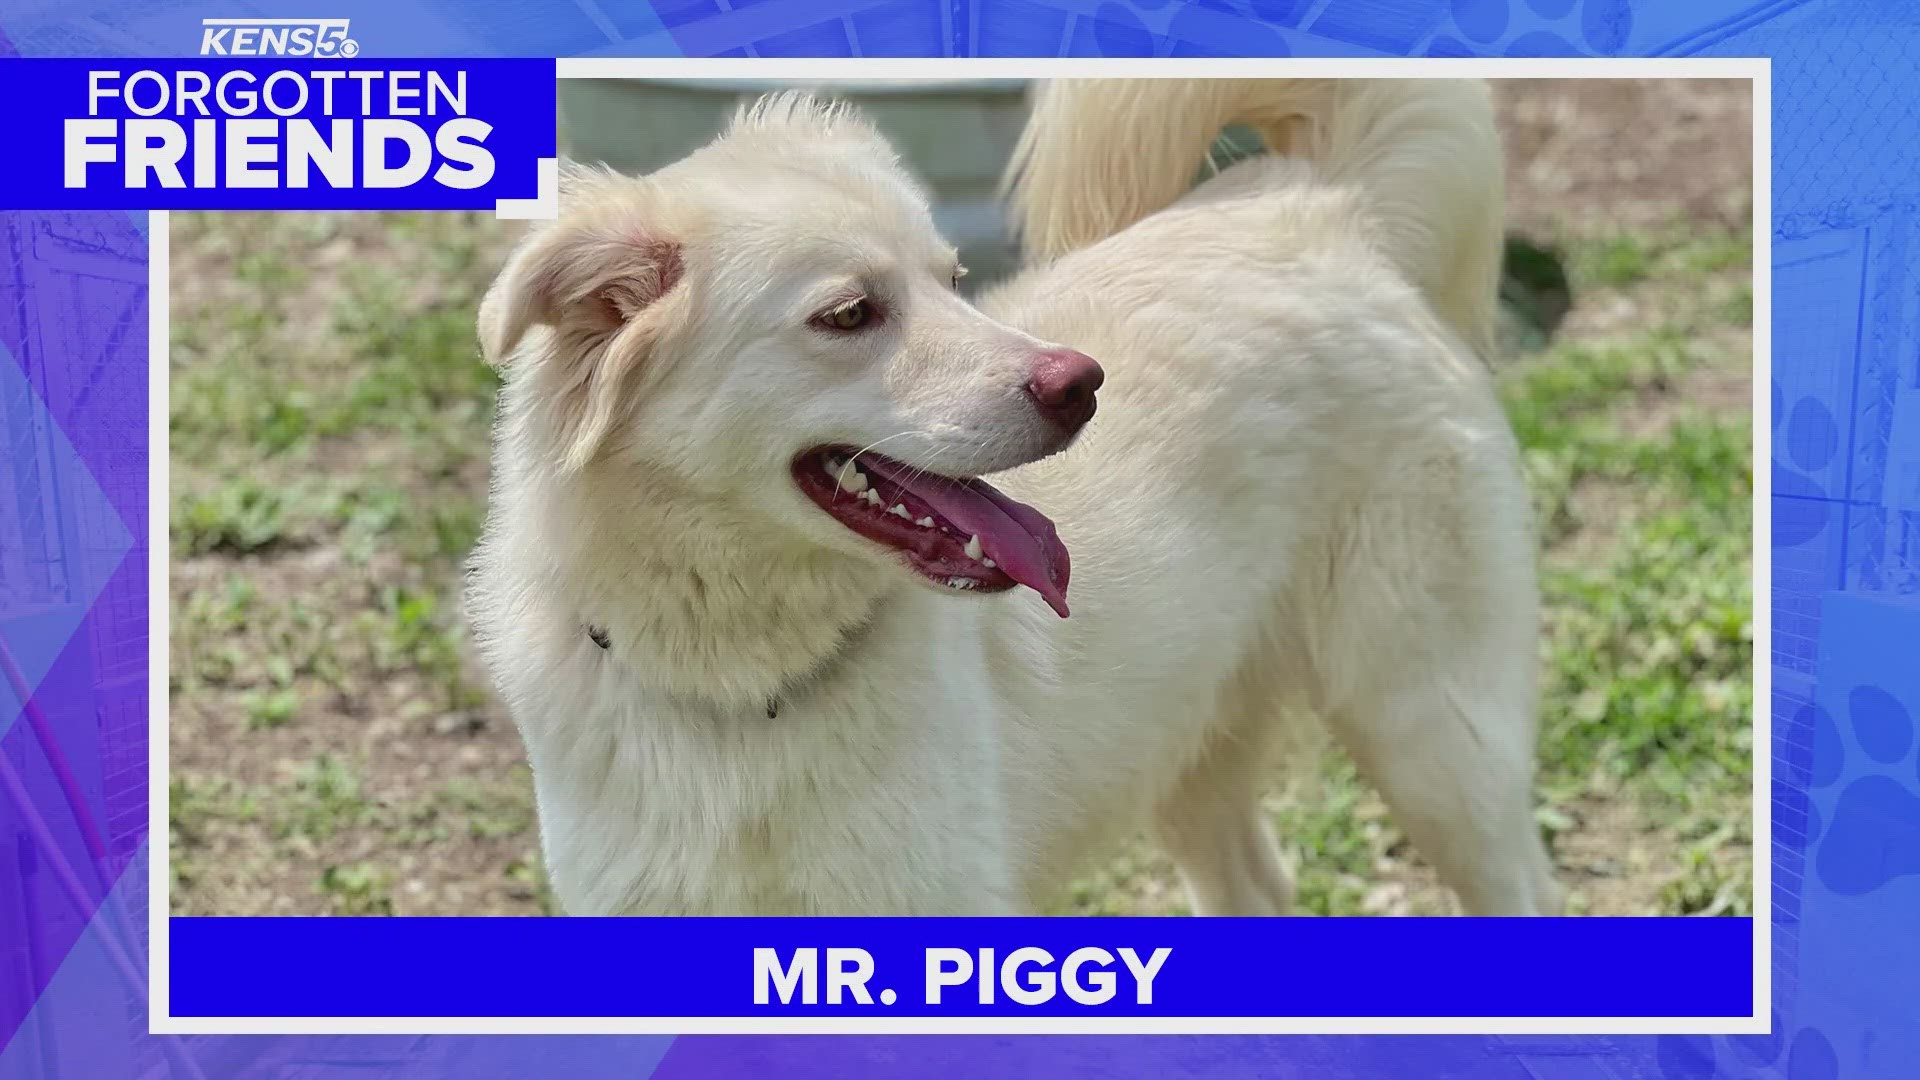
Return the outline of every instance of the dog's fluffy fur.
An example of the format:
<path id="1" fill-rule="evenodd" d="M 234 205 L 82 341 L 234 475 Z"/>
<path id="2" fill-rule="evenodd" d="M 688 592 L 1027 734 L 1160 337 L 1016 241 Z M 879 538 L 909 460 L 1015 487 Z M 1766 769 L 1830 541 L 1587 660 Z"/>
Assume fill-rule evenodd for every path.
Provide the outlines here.
<path id="1" fill-rule="evenodd" d="M 711 146 L 645 179 L 571 170 L 560 219 L 523 243 L 482 306 L 482 346 L 506 368 L 489 525 L 474 564 L 468 603 L 480 645 L 533 761 L 546 861 L 559 902 L 571 914 L 991 914 L 1042 911 L 1083 864 L 1144 827 L 1172 856 L 1200 914 L 1280 914 L 1291 889 L 1259 800 L 1296 705 L 1321 719 L 1378 784 L 1403 828 L 1473 914 L 1552 914 L 1560 900 L 1531 812 L 1537 618 L 1527 502 L 1513 441 L 1487 377 L 1500 241 L 1501 161 L 1485 87 L 1472 82 L 1154 81 L 1057 83 L 1040 89 L 1011 190 L 1034 267 L 971 307 L 949 288 L 952 253 L 933 228 L 924 197 L 873 129 L 850 111 L 783 94 L 746 111 Z M 801 495 L 789 466 L 809 446 L 874 444 L 899 462 L 953 476 L 981 476 L 1054 519 L 1073 558 L 1072 617 L 1062 622 L 1029 590 L 982 597 L 938 589 Z M 1093 355 L 1108 372 L 1098 416 L 1066 450 L 1021 393 L 1033 355 L 1059 344 Z M 1272 151 L 1186 190 L 1217 130 L 1236 121 L 1260 129 Z M 887 324 L 858 335 L 823 334 L 807 317 L 850 289 L 884 304 Z"/>

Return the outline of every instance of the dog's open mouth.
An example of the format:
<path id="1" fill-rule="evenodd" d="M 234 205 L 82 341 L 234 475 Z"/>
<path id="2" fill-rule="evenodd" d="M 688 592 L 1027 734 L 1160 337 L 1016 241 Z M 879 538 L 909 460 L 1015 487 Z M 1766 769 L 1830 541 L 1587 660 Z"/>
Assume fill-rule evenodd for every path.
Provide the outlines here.
<path id="1" fill-rule="evenodd" d="M 1051 521 L 1036 510 L 1010 498 L 978 478 L 946 478 L 868 452 L 857 454 L 852 447 L 827 445 L 796 457 L 792 467 L 795 482 L 814 502 L 857 534 L 902 552 L 906 565 L 935 583 L 956 590 L 1000 592 L 1021 584 L 1033 588 L 1062 618 L 1069 616 L 1065 596 L 1069 578 L 1069 556 Z"/>

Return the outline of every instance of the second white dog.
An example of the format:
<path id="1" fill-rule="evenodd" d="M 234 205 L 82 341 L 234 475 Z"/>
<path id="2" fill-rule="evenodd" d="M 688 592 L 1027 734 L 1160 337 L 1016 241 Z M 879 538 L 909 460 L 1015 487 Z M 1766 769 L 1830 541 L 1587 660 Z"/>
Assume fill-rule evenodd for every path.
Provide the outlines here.
<path id="1" fill-rule="evenodd" d="M 506 365 L 491 514 L 469 588 L 476 634 L 533 761 L 545 855 L 557 897 L 570 914 L 993 914 L 1041 911 L 1088 861 L 1145 827 L 1167 848 L 1201 914 L 1280 914 L 1291 890 L 1259 800 L 1294 709 L 1321 717 L 1381 789 L 1400 823 L 1473 914 L 1552 914 L 1560 898 L 1531 815 L 1537 617 L 1526 497 L 1511 437 L 1486 375 L 1500 244 L 1500 155 L 1484 87 L 1467 82 L 1154 81 L 1050 85 L 1024 138 L 1017 189 L 1029 251 L 1046 261 L 972 307 L 951 288 L 958 272 L 917 188 L 873 129 L 848 112 L 789 95 L 762 102 L 706 149 L 645 179 L 574 171 L 563 189 L 563 217 L 523 243 L 487 298 L 480 329 L 488 357 Z M 1221 125 L 1255 125 L 1275 151 L 1186 190 Z"/>

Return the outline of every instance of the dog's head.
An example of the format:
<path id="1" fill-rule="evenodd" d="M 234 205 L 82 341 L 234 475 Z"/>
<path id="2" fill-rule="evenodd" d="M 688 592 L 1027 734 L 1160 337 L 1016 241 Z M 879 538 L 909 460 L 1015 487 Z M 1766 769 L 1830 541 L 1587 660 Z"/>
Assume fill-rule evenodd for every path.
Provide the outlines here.
<path id="1" fill-rule="evenodd" d="M 990 319 L 957 293 L 962 268 L 934 225 L 924 196 L 874 129 L 845 109 L 787 93 L 745 109 L 715 143 L 644 179 L 570 167 L 563 178 L 560 218 L 524 240 L 482 303 L 480 333 L 488 360 L 501 364 L 518 349 L 513 379 L 542 457 L 558 473 L 640 466 L 665 471 L 701 497 L 735 501 L 741 514 L 794 537 L 901 566 L 942 589 L 992 592 L 1027 583 L 1064 615 L 1068 556 L 1043 515 L 1000 494 L 977 477 L 1034 461 L 1066 446 L 1092 416 L 1102 371 L 1093 360 Z"/>

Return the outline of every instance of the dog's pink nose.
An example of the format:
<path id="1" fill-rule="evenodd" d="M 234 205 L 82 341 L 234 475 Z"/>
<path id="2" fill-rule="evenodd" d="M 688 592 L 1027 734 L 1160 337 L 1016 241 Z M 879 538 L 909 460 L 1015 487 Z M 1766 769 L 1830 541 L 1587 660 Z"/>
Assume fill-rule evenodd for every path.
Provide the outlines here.
<path id="1" fill-rule="evenodd" d="M 1096 407 L 1096 392 L 1104 381 L 1104 372 L 1098 363 L 1084 354 L 1070 349 L 1056 349 L 1041 354 L 1032 372 L 1027 391 L 1041 413 L 1055 423 L 1075 430 L 1093 417 Z"/>

